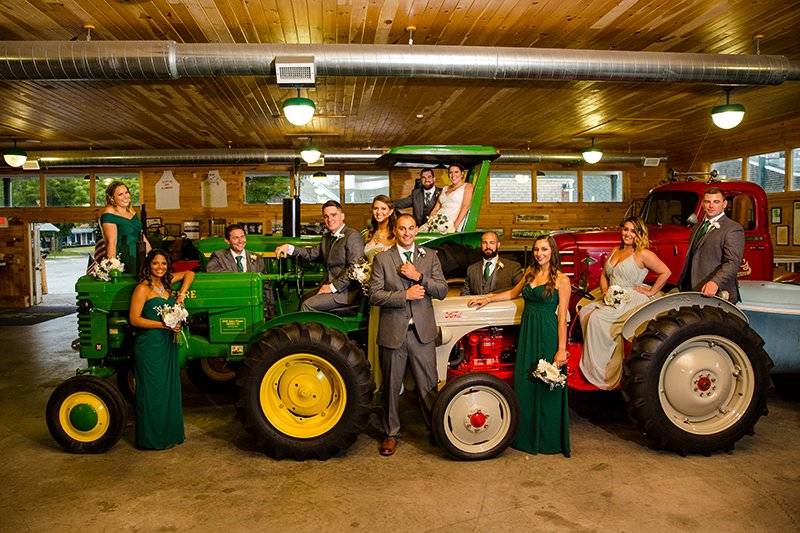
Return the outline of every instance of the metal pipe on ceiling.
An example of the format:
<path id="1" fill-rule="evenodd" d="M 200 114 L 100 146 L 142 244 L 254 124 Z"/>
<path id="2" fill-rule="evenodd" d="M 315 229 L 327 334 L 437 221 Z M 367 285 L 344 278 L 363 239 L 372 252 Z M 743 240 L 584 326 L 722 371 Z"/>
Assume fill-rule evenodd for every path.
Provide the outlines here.
<path id="1" fill-rule="evenodd" d="M 741 55 L 498 47 L 409 45 L 319 44 L 251 44 L 177 43 L 172 41 L 0 41 L 0 80 L 170 80 L 185 77 L 230 76 L 275 76 L 274 62 L 275 56 L 313 56 L 317 76 L 381 76 L 505 80 L 527 80 L 560 81 L 583 80 L 626 82 L 688 82 L 753 85 L 775 85 L 791 80 L 800 80 L 800 62 L 776 55 Z"/>
<path id="2" fill-rule="evenodd" d="M 37 160 L 41 169 L 93 168 L 173 166 L 292 164 L 301 159 L 299 151 L 285 150 L 250 149 L 212 149 L 208 150 L 135 150 L 123 151 L 101 150 L 49 152 L 30 153 L 28 158 Z M 570 165 L 582 162 L 581 153 L 531 151 L 527 150 L 502 150 L 497 162 L 502 163 L 543 163 L 550 162 Z M 353 164 L 371 164 L 384 152 L 380 150 L 331 150 L 324 153 L 325 163 L 334 165 Z M 647 155 L 623 154 L 618 155 L 605 153 L 603 159 L 603 163 L 629 163 L 642 164 Z"/>

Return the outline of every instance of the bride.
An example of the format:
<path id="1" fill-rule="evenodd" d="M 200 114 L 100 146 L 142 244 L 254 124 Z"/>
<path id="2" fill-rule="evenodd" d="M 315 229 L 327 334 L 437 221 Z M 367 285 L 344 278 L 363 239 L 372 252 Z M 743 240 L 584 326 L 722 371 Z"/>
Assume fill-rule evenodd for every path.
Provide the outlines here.
<path id="1" fill-rule="evenodd" d="M 443 233 L 453 233 L 461 230 L 464 224 L 472 198 L 473 190 L 473 185 L 464 181 L 464 167 L 456 163 L 448 166 L 448 174 L 452 184 L 442 190 L 428 218 L 428 222 L 420 227 L 420 232 L 433 231 L 439 231 Z M 437 217 L 437 213 L 445 218 L 444 226 L 436 223 L 436 227 L 430 227 L 433 220 Z"/>

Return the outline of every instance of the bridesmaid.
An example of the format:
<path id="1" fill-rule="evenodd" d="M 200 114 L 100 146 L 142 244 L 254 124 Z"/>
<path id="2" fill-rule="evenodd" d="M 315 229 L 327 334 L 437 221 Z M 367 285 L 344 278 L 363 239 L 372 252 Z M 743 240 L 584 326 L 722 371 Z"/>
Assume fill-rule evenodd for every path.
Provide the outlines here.
<path id="1" fill-rule="evenodd" d="M 513 444 L 514 448 L 533 454 L 541 453 L 548 454 L 562 453 L 566 457 L 570 457 L 569 417 L 566 387 L 553 388 L 531 375 L 541 358 L 562 368 L 567 362 L 567 311 L 571 290 L 568 277 L 560 271 L 560 261 L 556 243 L 552 237 L 544 235 L 536 239 L 533 246 L 533 265 L 527 269 L 524 276 L 516 286 L 504 292 L 487 295 L 470 300 L 469 305 L 480 308 L 488 303 L 516 298 L 521 294 L 525 304 L 521 323 L 515 364 L 514 385 L 520 404 L 520 424 Z"/>
<path id="2" fill-rule="evenodd" d="M 194 271 L 172 273 L 171 261 L 164 251 L 155 248 L 147 255 L 142 273 L 142 280 L 136 287 L 132 297 L 129 315 L 130 324 L 138 328 L 135 343 L 136 415 L 136 445 L 141 449 L 167 449 L 184 442 L 184 434 L 179 363 L 176 343 L 174 337 L 181 329 L 180 324 L 173 329 L 168 328 L 158 315 L 157 308 L 163 305 L 183 304 L 188 289 L 194 278 Z M 183 281 L 179 290 L 174 297 L 171 290 L 172 282 Z"/>
<path id="3" fill-rule="evenodd" d="M 106 252 L 105 257 L 112 257 L 119 255 L 122 262 L 125 266 L 125 272 L 137 274 L 136 255 L 136 244 L 142 229 L 142 221 L 131 207 L 131 196 L 127 185 L 119 181 L 113 181 L 106 189 L 105 196 L 106 206 L 100 218 L 103 236 L 106 246 Z M 146 252 L 149 252 L 151 248 L 150 244 L 145 237 Z"/>

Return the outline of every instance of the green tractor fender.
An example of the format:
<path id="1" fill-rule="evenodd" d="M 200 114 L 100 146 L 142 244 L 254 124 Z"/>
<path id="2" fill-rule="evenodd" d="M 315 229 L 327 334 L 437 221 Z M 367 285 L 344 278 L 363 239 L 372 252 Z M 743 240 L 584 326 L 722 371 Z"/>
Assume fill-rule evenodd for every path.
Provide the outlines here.
<path id="1" fill-rule="evenodd" d="M 331 313 L 315 311 L 298 311 L 274 317 L 253 332 L 253 341 L 257 340 L 265 331 L 291 323 L 307 323 L 312 322 L 320 324 L 325 327 L 337 330 L 346 335 L 350 332 L 350 329 L 345 321 L 340 317 Z"/>

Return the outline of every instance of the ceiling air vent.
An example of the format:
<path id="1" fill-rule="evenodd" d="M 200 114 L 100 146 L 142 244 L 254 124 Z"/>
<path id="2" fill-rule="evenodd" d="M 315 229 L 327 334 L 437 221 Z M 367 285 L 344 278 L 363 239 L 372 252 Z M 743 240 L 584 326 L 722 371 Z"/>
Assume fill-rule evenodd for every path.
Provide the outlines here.
<path id="1" fill-rule="evenodd" d="M 648 167 L 657 167 L 660 163 L 660 158 L 654 157 L 656 158 L 645 157 L 643 162 L 643 166 Z"/>
<path id="2" fill-rule="evenodd" d="M 293 56 L 289 57 L 275 57 L 275 64 L 276 78 L 277 84 L 281 87 L 313 87 L 315 84 L 315 68 L 313 56 Z"/>
<path id="3" fill-rule="evenodd" d="M 39 170 L 40 168 L 38 161 L 38 160 L 34 159 L 30 159 L 23 163 L 22 169 L 25 170 Z"/>

